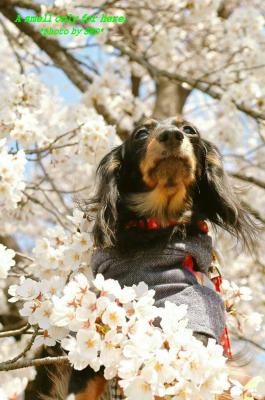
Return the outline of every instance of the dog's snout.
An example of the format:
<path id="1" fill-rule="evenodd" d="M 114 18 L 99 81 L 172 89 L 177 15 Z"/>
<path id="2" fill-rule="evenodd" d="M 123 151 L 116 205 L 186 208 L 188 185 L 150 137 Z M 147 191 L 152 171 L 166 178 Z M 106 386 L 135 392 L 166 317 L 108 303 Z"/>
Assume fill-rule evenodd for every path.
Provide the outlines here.
<path id="1" fill-rule="evenodd" d="M 167 144 L 167 143 L 174 144 L 172 143 L 177 142 L 179 143 L 183 141 L 184 137 L 183 133 L 179 130 L 177 128 L 175 129 L 167 129 L 162 132 L 158 137 L 158 141 Z"/>

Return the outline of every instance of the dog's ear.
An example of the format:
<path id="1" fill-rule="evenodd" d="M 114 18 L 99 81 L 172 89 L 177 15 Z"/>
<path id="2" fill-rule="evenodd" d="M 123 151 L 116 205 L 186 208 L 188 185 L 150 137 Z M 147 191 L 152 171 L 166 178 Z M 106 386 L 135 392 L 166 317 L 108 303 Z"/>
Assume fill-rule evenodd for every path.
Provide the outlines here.
<path id="1" fill-rule="evenodd" d="M 109 246 L 113 244 L 115 240 L 115 236 L 117 225 L 118 214 L 117 209 L 120 196 L 118 187 L 123 155 L 123 144 L 115 148 L 102 159 L 97 169 L 97 182 L 96 193 L 94 197 L 89 203 L 96 205 L 96 218 L 93 231 L 94 241 L 96 246 Z"/>
<path id="2" fill-rule="evenodd" d="M 200 180 L 198 197 L 199 201 L 199 211 L 214 224 L 218 225 L 226 230 L 241 240 L 248 249 L 252 249 L 253 244 L 256 238 L 257 226 L 251 217 L 250 213 L 245 210 L 238 198 L 232 185 L 229 181 L 228 177 L 224 170 L 221 154 L 213 144 L 203 139 L 205 153 L 204 157 L 205 159 L 204 172 L 203 172 Z"/>

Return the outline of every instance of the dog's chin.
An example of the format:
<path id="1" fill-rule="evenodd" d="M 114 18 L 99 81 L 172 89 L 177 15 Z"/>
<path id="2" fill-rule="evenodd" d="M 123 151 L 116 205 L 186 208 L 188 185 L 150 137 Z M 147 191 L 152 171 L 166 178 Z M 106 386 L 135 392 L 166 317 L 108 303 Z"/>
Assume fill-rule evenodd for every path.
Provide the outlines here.
<path id="1" fill-rule="evenodd" d="M 192 209 L 192 201 L 190 189 L 194 182 L 195 177 L 195 173 L 192 168 L 187 159 L 182 159 L 171 156 L 158 161 L 149 173 L 149 176 L 147 182 L 147 190 L 140 193 L 130 193 L 127 197 L 126 202 L 129 209 L 134 212 L 140 217 L 150 217 L 157 218 L 162 225 L 167 225 L 169 220 L 172 219 L 179 218 L 182 213 Z"/>
<path id="2" fill-rule="evenodd" d="M 175 186 L 172 190 L 172 194 L 170 194 L 170 190 L 162 190 L 158 187 L 147 192 L 139 193 L 132 193 L 127 196 L 126 201 L 126 206 L 140 218 L 156 218 L 160 222 L 162 226 L 168 226 L 170 219 L 180 219 L 184 213 L 192 210 L 192 198 L 188 195 L 187 191 L 182 184 L 177 192 Z"/>
<path id="3" fill-rule="evenodd" d="M 159 159 L 155 162 L 153 167 L 148 171 L 149 178 L 147 182 L 147 186 L 151 182 L 150 188 L 154 189 L 156 187 L 167 189 L 171 192 L 178 192 L 180 184 L 189 184 L 193 180 L 194 176 L 194 172 L 192 167 L 192 163 L 189 158 L 184 156 L 174 155 L 170 155 L 170 156 Z"/>
<path id="4" fill-rule="evenodd" d="M 142 177 L 147 190 L 141 193 L 130 193 L 127 197 L 127 207 L 137 215 L 143 217 L 153 217 L 158 219 L 162 225 L 166 225 L 170 219 L 178 218 L 184 212 L 191 210 L 192 206 L 192 201 L 190 188 L 193 184 L 195 179 L 195 165 L 190 158 L 185 155 L 171 155 L 162 157 L 150 163 L 152 165 Z"/>

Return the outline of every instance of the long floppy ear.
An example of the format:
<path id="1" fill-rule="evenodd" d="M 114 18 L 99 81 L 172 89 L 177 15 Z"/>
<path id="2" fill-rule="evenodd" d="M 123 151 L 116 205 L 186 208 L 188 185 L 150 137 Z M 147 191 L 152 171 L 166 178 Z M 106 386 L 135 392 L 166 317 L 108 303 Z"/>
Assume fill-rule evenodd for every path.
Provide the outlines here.
<path id="1" fill-rule="evenodd" d="M 97 169 L 97 187 L 95 196 L 89 201 L 90 205 L 93 204 L 96 206 L 96 218 L 93 231 L 94 241 L 96 246 L 110 246 L 114 244 L 117 225 L 117 220 L 118 216 L 117 209 L 120 196 L 119 192 L 118 183 L 122 160 L 123 144 L 115 148 L 102 159 Z"/>
<path id="2" fill-rule="evenodd" d="M 221 155 L 216 147 L 211 143 L 205 140 L 203 140 L 205 152 L 205 168 L 199 186 L 199 211 L 208 219 L 213 223 L 223 228 L 239 239 L 242 240 L 244 245 L 250 250 L 252 249 L 256 236 L 257 230 L 257 226 L 251 217 L 250 213 L 247 212 L 242 205 L 237 196 L 234 189 L 229 181 L 224 169 Z"/>

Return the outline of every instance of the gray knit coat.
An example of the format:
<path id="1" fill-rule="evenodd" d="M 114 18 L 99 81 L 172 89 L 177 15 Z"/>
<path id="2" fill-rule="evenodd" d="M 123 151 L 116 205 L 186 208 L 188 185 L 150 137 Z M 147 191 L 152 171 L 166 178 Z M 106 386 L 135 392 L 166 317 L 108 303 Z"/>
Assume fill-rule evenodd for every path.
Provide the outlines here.
<path id="1" fill-rule="evenodd" d="M 198 283 L 194 275 L 188 270 L 182 266 L 183 261 L 186 255 L 191 255 L 196 262 L 198 270 L 206 274 L 210 266 L 212 258 L 212 241 L 210 235 L 200 234 L 184 239 L 172 240 L 165 248 L 161 249 L 151 245 L 150 248 L 142 250 L 137 249 L 131 254 L 124 254 L 114 247 L 105 249 L 95 249 L 92 255 L 92 268 L 94 275 L 101 273 L 107 279 L 111 278 L 117 280 L 123 286 L 130 286 L 143 281 L 147 284 L 149 288 L 155 290 L 155 305 L 159 307 L 163 306 L 166 300 L 170 301 L 178 305 L 185 304 L 188 306 L 188 317 L 189 321 L 188 325 L 194 332 L 215 338 L 218 343 L 224 328 L 224 307 L 223 302 L 219 294 L 215 291 L 213 287 L 203 286 Z"/>

